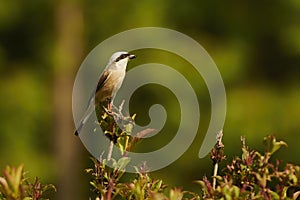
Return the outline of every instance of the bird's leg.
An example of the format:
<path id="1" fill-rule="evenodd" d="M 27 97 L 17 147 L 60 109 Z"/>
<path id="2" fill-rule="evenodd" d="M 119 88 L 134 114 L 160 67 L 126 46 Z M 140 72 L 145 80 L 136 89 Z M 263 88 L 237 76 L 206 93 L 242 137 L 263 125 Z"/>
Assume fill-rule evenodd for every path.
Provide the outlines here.
<path id="1" fill-rule="evenodd" d="M 109 112 L 112 112 L 112 102 L 109 102 L 107 107 Z"/>
<path id="2" fill-rule="evenodd" d="M 109 100 L 108 98 L 107 111 L 109 114 L 113 114 L 112 107 L 113 109 L 113 103 L 110 98 Z"/>

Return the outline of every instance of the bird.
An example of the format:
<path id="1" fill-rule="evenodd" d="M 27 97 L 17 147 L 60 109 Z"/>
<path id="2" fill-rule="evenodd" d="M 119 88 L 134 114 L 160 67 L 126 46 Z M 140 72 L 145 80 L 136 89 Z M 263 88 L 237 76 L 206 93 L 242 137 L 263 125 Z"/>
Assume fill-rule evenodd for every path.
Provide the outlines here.
<path id="1" fill-rule="evenodd" d="M 107 110 L 110 112 L 113 104 L 113 101 L 116 95 L 122 84 L 125 77 L 127 64 L 129 60 L 136 58 L 136 56 L 125 51 L 119 51 L 114 53 L 113 53 L 108 62 L 104 70 L 101 75 L 95 90 L 89 101 L 86 112 L 84 114 L 77 129 L 76 129 L 74 134 L 77 136 L 79 135 L 82 128 L 89 118 L 95 109 L 95 105 L 102 105 L 107 102 Z"/>

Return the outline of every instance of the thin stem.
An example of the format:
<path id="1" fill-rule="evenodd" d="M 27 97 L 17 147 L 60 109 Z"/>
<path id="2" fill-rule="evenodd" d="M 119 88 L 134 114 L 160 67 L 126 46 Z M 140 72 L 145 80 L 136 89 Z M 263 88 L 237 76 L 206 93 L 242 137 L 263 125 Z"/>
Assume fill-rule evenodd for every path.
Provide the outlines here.
<path id="1" fill-rule="evenodd" d="M 109 181 L 109 187 L 107 193 L 106 200 L 111 200 L 112 198 L 112 193 L 114 188 L 114 184 L 111 178 Z"/>
<path id="2" fill-rule="evenodd" d="M 110 141 L 110 143 L 107 156 L 107 161 L 110 161 L 111 159 L 112 154 L 113 150 L 114 143 L 112 142 L 114 141 Z"/>
<path id="3" fill-rule="evenodd" d="M 214 167 L 213 176 L 213 190 L 217 189 L 216 188 L 216 186 L 217 176 L 216 178 L 218 171 L 218 165 L 224 158 L 225 160 L 224 151 L 223 153 L 224 146 L 222 142 L 223 132 L 221 129 L 220 131 L 218 131 L 216 138 L 217 142 L 214 148 L 212 156 L 213 156 Z"/>
<path id="4" fill-rule="evenodd" d="M 215 163 L 214 167 L 213 178 L 213 190 L 217 189 L 216 188 L 216 178 L 218 170 L 218 163 Z"/>

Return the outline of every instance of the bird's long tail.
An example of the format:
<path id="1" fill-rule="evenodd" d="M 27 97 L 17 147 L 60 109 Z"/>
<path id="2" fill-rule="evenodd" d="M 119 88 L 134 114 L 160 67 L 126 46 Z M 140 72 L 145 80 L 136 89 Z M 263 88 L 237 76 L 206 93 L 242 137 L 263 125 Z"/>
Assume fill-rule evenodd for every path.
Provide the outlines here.
<path id="1" fill-rule="evenodd" d="M 81 120 L 80 119 L 80 124 L 75 131 L 74 133 L 77 137 L 80 134 L 81 130 L 90 117 L 94 110 L 94 104 L 90 103 L 88 107 Z"/>

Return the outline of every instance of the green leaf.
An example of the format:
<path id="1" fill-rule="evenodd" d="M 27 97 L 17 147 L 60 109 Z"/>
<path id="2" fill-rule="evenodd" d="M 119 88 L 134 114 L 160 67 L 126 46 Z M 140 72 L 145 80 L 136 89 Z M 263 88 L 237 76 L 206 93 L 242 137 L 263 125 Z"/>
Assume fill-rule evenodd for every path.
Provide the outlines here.
<path id="1" fill-rule="evenodd" d="M 232 196 L 236 198 L 239 197 L 240 193 L 240 188 L 236 186 L 233 186 L 231 190 Z"/>
<path id="2" fill-rule="evenodd" d="M 171 189 L 170 192 L 170 198 L 168 199 L 173 200 L 181 200 L 183 198 L 183 194 L 181 190 L 177 188 L 173 189 Z"/>
<path id="3" fill-rule="evenodd" d="M 277 192 L 271 191 L 270 190 L 271 198 L 273 200 L 280 200 L 280 198 L 279 194 L 275 193 Z"/>
<path id="4" fill-rule="evenodd" d="M 120 170 L 124 170 L 126 166 L 127 166 L 131 159 L 128 157 L 123 157 L 119 159 L 118 162 L 112 167 L 119 169 Z"/>
<path id="5" fill-rule="evenodd" d="M 90 185 L 91 185 L 95 188 L 97 188 L 98 187 L 96 183 L 92 181 L 90 181 Z"/>
<path id="6" fill-rule="evenodd" d="M 267 149 L 265 150 L 268 152 L 272 155 L 274 153 L 278 150 L 283 146 L 287 147 L 288 146 L 286 142 L 282 141 L 276 141 L 276 137 L 274 135 L 271 135 L 264 137 L 264 142 L 266 146 Z"/>

